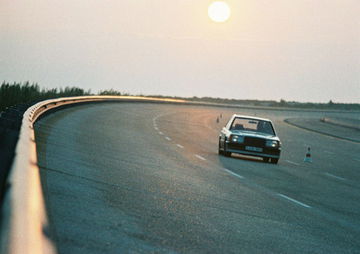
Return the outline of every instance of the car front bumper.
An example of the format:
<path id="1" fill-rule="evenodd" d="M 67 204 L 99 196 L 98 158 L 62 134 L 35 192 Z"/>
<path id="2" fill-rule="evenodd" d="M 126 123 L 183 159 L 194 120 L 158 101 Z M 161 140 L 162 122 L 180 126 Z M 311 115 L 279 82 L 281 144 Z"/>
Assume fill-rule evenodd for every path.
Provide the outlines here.
<path id="1" fill-rule="evenodd" d="M 277 159 L 280 158 L 281 148 L 263 147 L 258 147 L 262 149 L 262 151 L 250 151 L 246 149 L 247 144 L 241 144 L 229 142 L 226 142 L 226 151 L 228 152 L 254 156 L 260 157 L 277 158 Z"/>

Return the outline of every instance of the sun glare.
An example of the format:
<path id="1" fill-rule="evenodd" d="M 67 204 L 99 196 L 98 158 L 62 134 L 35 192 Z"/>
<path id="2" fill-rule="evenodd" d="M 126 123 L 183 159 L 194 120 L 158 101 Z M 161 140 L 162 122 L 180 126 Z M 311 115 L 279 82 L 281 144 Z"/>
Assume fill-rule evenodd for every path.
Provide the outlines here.
<path id="1" fill-rule="evenodd" d="M 215 1 L 209 6 L 208 10 L 208 14 L 211 20 L 212 20 L 215 22 L 224 22 L 228 20 L 230 16 L 231 13 L 229 5 L 225 2 L 221 1 Z"/>

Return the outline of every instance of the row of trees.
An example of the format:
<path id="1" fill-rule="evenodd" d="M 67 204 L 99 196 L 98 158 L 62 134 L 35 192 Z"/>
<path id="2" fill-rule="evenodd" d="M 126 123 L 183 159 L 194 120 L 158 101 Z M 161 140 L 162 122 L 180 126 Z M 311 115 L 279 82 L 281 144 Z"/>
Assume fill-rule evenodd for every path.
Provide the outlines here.
<path id="1" fill-rule="evenodd" d="M 92 94 L 90 90 L 86 91 L 84 89 L 76 87 L 71 87 L 48 89 L 40 88 L 38 84 L 34 83 L 30 84 L 29 82 L 21 83 L 9 83 L 3 82 L 0 88 L 0 112 L 4 110 L 7 107 L 18 104 L 35 102 L 47 99 L 63 97 L 79 96 Z M 235 105 L 233 104 L 252 106 L 274 107 L 295 108 L 308 108 L 325 109 L 360 110 L 360 104 L 342 103 L 336 103 L 331 100 L 327 103 L 311 103 L 289 102 L 282 99 L 280 101 L 266 100 L 243 100 L 207 97 L 195 97 L 187 98 L 156 95 L 151 97 L 165 98 L 182 99 L 192 101 L 208 102 Z M 103 90 L 98 93 L 100 95 L 113 95 L 117 96 L 124 95 L 131 95 L 127 93 L 123 93 L 113 89 Z"/>
<path id="2" fill-rule="evenodd" d="M 121 96 L 121 95 L 125 96 L 129 96 L 131 94 L 126 93 L 123 93 L 118 91 L 111 88 L 112 89 L 106 90 L 102 90 L 97 94 L 101 95 L 116 96 Z"/>
<path id="3" fill-rule="evenodd" d="M 84 95 L 88 95 L 92 92 L 76 87 L 68 87 L 57 89 L 58 88 L 50 89 L 40 88 L 38 84 L 34 83 L 30 84 L 30 82 L 20 83 L 12 83 L 2 82 L 0 89 L 0 112 L 6 108 L 14 105 L 28 103 L 32 103 L 43 100 L 47 99 L 63 97 L 80 96 Z"/>
<path id="4" fill-rule="evenodd" d="M 336 103 L 331 100 L 327 103 L 298 102 L 292 101 L 286 101 L 282 98 L 280 101 L 270 100 L 251 100 L 229 99 L 224 98 L 204 97 L 197 97 L 195 96 L 190 98 L 176 97 L 172 97 L 155 95 L 150 97 L 156 97 L 177 99 L 181 99 L 193 101 L 224 104 L 235 105 L 253 106 L 266 107 L 289 108 L 314 109 L 323 109 L 346 110 L 360 110 L 360 103 Z"/>

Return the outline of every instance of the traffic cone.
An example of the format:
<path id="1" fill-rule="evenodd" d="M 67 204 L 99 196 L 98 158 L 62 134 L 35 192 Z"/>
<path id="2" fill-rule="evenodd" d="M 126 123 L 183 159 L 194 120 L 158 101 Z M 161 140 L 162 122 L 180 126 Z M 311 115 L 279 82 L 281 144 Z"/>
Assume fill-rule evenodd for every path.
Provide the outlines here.
<path id="1" fill-rule="evenodd" d="M 308 147 L 307 152 L 304 159 L 304 162 L 310 162 L 311 164 L 312 160 L 312 159 L 310 151 L 310 147 Z"/>

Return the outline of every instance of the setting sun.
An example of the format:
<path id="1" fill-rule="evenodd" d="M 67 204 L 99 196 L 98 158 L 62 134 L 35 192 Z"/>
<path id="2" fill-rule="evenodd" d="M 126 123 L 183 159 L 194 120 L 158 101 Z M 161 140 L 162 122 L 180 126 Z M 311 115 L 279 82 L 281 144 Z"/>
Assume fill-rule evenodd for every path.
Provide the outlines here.
<path id="1" fill-rule="evenodd" d="M 215 22 L 224 22 L 228 20 L 230 16 L 231 13 L 230 8 L 228 4 L 222 1 L 215 1 L 209 6 L 208 10 L 208 14 L 211 20 L 212 20 Z"/>

